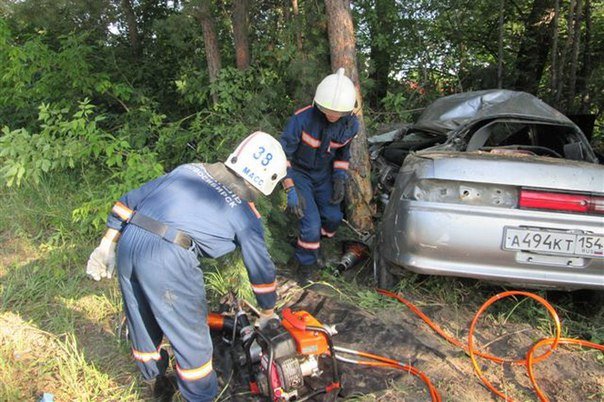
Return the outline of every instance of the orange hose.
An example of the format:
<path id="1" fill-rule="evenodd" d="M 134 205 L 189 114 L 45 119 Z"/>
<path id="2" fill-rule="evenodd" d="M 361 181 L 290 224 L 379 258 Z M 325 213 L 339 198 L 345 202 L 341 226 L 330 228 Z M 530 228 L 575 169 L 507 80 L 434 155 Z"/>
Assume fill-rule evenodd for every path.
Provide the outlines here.
<path id="1" fill-rule="evenodd" d="M 428 387 L 432 396 L 436 395 L 438 397 L 432 399 L 440 400 L 438 393 L 427 376 L 423 372 L 416 368 L 412 366 L 408 365 L 404 365 L 397 361 L 378 355 L 373 354 L 366 352 L 357 352 L 360 356 L 377 360 L 382 363 L 391 366 L 395 366 L 403 369 L 410 372 L 415 375 L 420 377 L 424 381 Z"/>
<path id="2" fill-rule="evenodd" d="M 539 341 L 533 345 L 531 349 L 527 353 L 527 370 L 532 385 L 540 401 L 546 402 L 550 400 L 543 394 L 534 377 L 533 364 L 537 361 L 533 361 L 533 355 L 538 348 L 546 344 L 552 344 L 555 340 L 555 338 L 547 338 Z M 601 345 L 583 340 L 566 338 L 561 338 L 557 340 L 559 344 L 573 344 L 596 349 L 604 352 L 604 345 Z"/>
<path id="3" fill-rule="evenodd" d="M 385 296 L 393 298 L 404 304 L 412 310 L 417 315 L 431 328 L 447 341 L 469 353 L 468 347 L 455 338 L 449 335 L 409 301 L 394 293 L 383 289 L 377 289 L 377 292 Z M 490 354 L 474 351 L 473 354 L 498 363 L 510 362 L 510 361 Z M 491 300 L 506 297 L 501 294 L 497 295 L 490 299 L 486 303 L 492 304 Z M 513 361 L 510 363 L 521 365 L 525 364 L 525 360 L 519 360 Z M 478 317 L 487 308 L 483 305 L 477 314 Z M 557 315 L 551 306 L 548 306 L 551 308 L 550 312 L 553 312 L 557 320 Z M 538 296 L 532 295 L 542 300 L 549 305 L 546 301 Z M 539 361 L 543 359 L 543 357 L 539 357 Z M 525 292 L 517 292 L 520 293 L 527 293 Z"/>
<path id="4" fill-rule="evenodd" d="M 430 394 L 432 401 L 437 402 L 441 402 L 442 400 L 440 395 L 436 389 L 427 376 L 423 372 L 412 366 L 397 364 L 393 364 L 382 362 L 362 361 L 358 361 L 357 364 L 362 365 L 378 367 L 385 367 L 397 369 L 408 372 L 420 378 L 427 384 Z"/>
<path id="5" fill-rule="evenodd" d="M 351 353 L 359 356 L 376 360 L 377 361 L 357 360 L 356 359 L 355 364 L 376 367 L 385 367 L 397 369 L 408 372 L 420 378 L 428 387 L 433 402 L 441 402 L 442 399 L 439 393 L 425 373 L 418 369 L 412 366 L 403 364 L 395 360 L 383 356 L 361 351 L 351 350 L 344 353 Z"/>
<path id="6" fill-rule="evenodd" d="M 604 351 L 604 346 L 582 340 L 565 338 L 561 338 L 561 326 L 559 318 L 554 308 L 544 299 L 532 293 L 517 291 L 510 291 L 501 293 L 494 296 L 485 302 L 477 312 L 474 317 L 471 324 L 468 336 L 468 346 L 464 345 L 458 340 L 445 333 L 438 325 L 434 323 L 422 312 L 409 301 L 394 293 L 381 289 L 377 289 L 378 293 L 395 299 L 404 304 L 408 307 L 436 332 L 449 342 L 461 348 L 468 353 L 471 359 L 476 373 L 483 383 L 494 393 L 507 401 L 513 401 L 493 386 L 484 376 L 476 360 L 475 356 L 479 356 L 493 361 L 499 363 L 510 363 L 516 365 L 522 365 L 526 366 L 529 377 L 537 395 L 541 401 L 548 401 L 536 382 L 533 370 L 533 364 L 546 359 L 556 348 L 559 343 L 568 344 L 577 344 L 586 347 L 594 348 Z M 527 354 L 526 359 L 514 360 L 510 360 L 484 353 L 479 352 L 474 350 L 473 340 L 473 336 L 478 319 L 487 308 L 492 304 L 504 298 L 519 295 L 531 298 L 544 305 L 550 314 L 556 326 L 556 332 L 554 338 L 546 338 L 534 344 Z M 544 353 L 536 357 L 534 355 L 537 349 L 545 344 L 549 344 L 550 348 Z"/>
<path id="7" fill-rule="evenodd" d="M 559 341 L 561 333 L 561 326 L 559 318 L 552 306 L 544 299 L 534 294 L 528 292 L 514 291 L 508 291 L 496 295 L 487 300 L 476 313 L 472 321 L 468 335 L 468 352 L 474 367 L 474 371 L 487 387 L 493 392 L 507 401 L 513 401 L 504 394 L 495 388 L 483 374 L 475 357 L 473 341 L 473 336 L 478 319 L 483 312 L 492 304 L 504 298 L 512 296 L 520 295 L 532 298 L 545 306 L 551 314 L 556 326 L 556 333 L 551 346 L 549 350 L 542 355 L 535 358 L 535 362 L 543 360 L 549 356 L 556 347 Z M 512 361 L 505 359 L 497 358 L 497 362 L 506 362 L 519 365 L 526 365 L 527 359 L 516 360 Z"/>

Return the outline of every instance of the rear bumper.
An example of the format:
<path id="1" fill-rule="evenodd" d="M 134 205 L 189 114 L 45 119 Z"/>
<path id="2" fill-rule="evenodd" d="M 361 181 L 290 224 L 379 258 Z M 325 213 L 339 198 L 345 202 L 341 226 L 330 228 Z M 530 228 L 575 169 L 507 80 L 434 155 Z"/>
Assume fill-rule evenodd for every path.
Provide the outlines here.
<path id="1" fill-rule="evenodd" d="M 510 284 L 523 287 L 570 289 L 592 288 L 604 290 L 604 259 L 579 257 L 551 256 L 521 251 L 502 250 L 502 239 L 504 227 L 529 227 L 556 230 L 579 230 L 600 234 L 604 233 L 603 219 L 599 217 L 487 207 L 470 206 L 419 201 L 398 200 L 396 207 L 389 205 L 383 218 L 381 250 L 385 259 L 408 270 L 422 274 L 467 277 Z"/>

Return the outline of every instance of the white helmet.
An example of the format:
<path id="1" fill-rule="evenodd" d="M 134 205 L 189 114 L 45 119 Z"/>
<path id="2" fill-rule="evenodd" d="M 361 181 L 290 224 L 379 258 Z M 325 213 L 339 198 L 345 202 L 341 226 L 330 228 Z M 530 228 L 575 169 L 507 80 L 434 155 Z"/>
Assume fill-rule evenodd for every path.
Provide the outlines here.
<path id="1" fill-rule="evenodd" d="M 286 176 L 286 167 L 287 159 L 280 143 L 272 135 L 258 131 L 253 133 L 241 142 L 232 154 L 231 154 L 224 164 L 236 173 L 265 195 L 271 194 L 277 184 L 282 178 Z"/>
<path id="2" fill-rule="evenodd" d="M 339 68 L 336 73 L 326 76 L 317 87 L 314 99 L 314 103 L 324 109 L 337 112 L 346 113 L 352 112 L 355 106 L 357 97 L 356 89 L 351 79 L 346 76 L 344 68 Z"/>

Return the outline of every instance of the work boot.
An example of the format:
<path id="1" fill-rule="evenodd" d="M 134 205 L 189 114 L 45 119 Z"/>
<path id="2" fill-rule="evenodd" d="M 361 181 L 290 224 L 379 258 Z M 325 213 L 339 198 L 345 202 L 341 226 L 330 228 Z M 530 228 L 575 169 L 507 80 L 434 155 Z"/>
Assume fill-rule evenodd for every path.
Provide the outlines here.
<path id="1" fill-rule="evenodd" d="M 153 394 L 153 401 L 158 402 L 171 402 L 174 395 L 178 389 L 177 382 L 176 378 L 174 374 L 170 374 L 166 375 L 161 375 L 149 381 L 148 382 L 152 388 Z"/>
<path id="2" fill-rule="evenodd" d="M 302 287 L 308 286 L 312 282 L 316 282 L 319 278 L 319 269 L 318 264 L 315 263 L 311 264 L 298 264 L 297 271 L 297 278 L 298 284 Z"/>
<path id="3" fill-rule="evenodd" d="M 317 261 L 316 263 L 319 269 L 323 269 L 326 267 L 327 263 L 327 258 L 323 248 L 320 248 L 318 252 Z"/>

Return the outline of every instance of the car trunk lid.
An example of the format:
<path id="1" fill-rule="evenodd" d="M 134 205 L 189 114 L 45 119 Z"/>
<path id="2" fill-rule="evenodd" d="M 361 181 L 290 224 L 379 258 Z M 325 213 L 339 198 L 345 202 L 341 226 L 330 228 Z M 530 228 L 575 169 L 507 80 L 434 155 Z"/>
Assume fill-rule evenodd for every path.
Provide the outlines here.
<path id="1" fill-rule="evenodd" d="M 413 155 L 418 158 L 417 163 L 404 164 L 403 170 L 414 169 L 419 178 L 426 179 L 454 180 L 459 181 L 505 185 L 523 188 L 545 189 L 558 192 L 604 194 L 604 167 L 600 165 L 591 163 L 554 158 L 534 156 L 523 154 L 503 155 L 486 152 L 420 152 Z M 419 162 L 427 159 L 433 162 L 427 164 Z"/>

